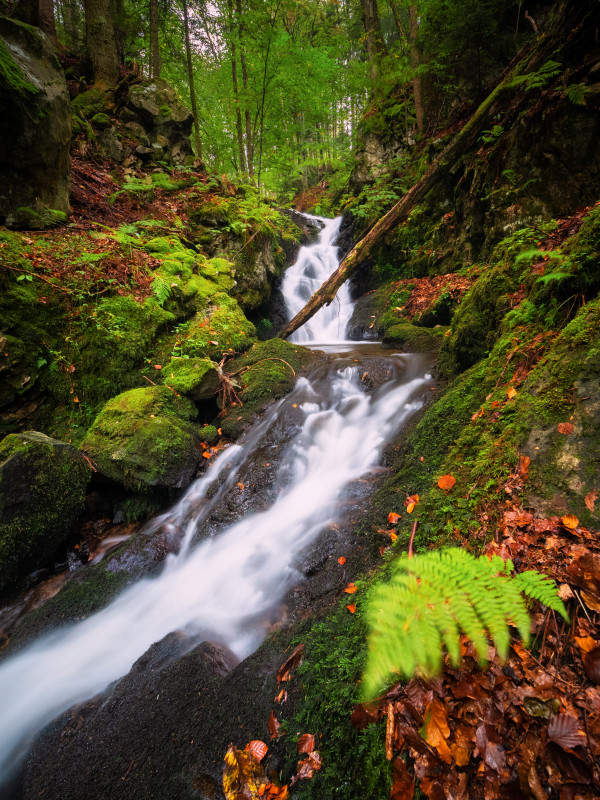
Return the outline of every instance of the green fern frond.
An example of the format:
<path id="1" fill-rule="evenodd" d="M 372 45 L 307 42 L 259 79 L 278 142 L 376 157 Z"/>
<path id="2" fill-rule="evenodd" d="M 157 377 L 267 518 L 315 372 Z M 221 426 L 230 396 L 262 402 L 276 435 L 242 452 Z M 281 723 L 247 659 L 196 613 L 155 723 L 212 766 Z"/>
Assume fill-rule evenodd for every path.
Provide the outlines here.
<path id="1" fill-rule="evenodd" d="M 430 677 L 441 670 L 445 648 L 454 666 L 461 661 L 460 634 L 466 634 L 473 644 L 481 665 L 485 664 L 489 642 L 493 642 L 502 658 L 507 658 L 510 642 L 509 624 L 515 626 L 524 642 L 529 642 L 530 618 L 523 595 L 537 600 L 566 617 L 565 607 L 557 596 L 554 581 L 534 571 L 514 575 L 512 561 L 505 562 L 497 556 L 476 558 L 464 549 L 450 548 L 398 560 L 394 567 L 394 572 L 389 582 L 375 587 L 367 608 L 367 619 L 371 632 L 368 657 L 363 684 L 364 698 L 371 698 L 396 676 L 410 677 L 416 672 Z"/>
<path id="2" fill-rule="evenodd" d="M 154 296 L 157 298 L 158 304 L 162 307 L 171 294 L 171 287 L 170 282 L 160 275 L 156 275 L 151 286 Z"/>

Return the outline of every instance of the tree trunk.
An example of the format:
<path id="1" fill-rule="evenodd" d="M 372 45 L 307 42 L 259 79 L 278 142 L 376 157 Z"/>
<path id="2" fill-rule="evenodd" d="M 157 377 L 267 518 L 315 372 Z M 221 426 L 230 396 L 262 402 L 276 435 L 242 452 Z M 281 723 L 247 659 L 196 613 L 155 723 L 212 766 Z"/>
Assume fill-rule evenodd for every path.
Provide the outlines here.
<path id="1" fill-rule="evenodd" d="M 423 133 L 424 121 L 424 113 L 423 92 L 422 77 L 417 71 L 420 65 L 420 56 L 417 39 L 418 35 L 418 21 L 416 3 L 412 0 L 410 6 L 410 28 L 409 39 L 410 61 L 411 67 L 414 71 L 413 86 L 417 131 Z"/>
<path id="2" fill-rule="evenodd" d="M 377 0 L 361 0 L 361 5 L 366 38 L 367 55 L 369 63 L 371 81 L 376 82 L 379 72 L 379 62 L 381 57 L 387 54 L 387 49 L 383 37 L 377 6 Z"/>
<path id="3" fill-rule="evenodd" d="M 158 34 L 158 15 L 157 0 L 150 0 L 150 38 L 151 60 L 151 78 L 160 78 L 160 58 Z"/>
<path id="4" fill-rule="evenodd" d="M 182 4 L 184 19 L 184 27 L 187 68 L 191 107 L 193 118 L 197 159 L 203 162 L 202 149 L 202 143 L 200 133 L 193 70 L 191 51 L 188 8 L 187 0 L 182 0 Z"/>
<path id="5" fill-rule="evenodd" d="M 343 260 L 337 269 L 312 296 L 308 302 L 277 336 L 285 339 L 311 318 L 324 305 L 329 305 L 334 299 L 339 289 L 380 242 L 385 234 L 402 222 L 427 193 L 474 143 L 482 130 L 490 124 L 490 120 L 498 110 L 498 103 L 510 86 L 515 77 L 527 71 L 535 71 L 546 61 L 557 46 L 557 37 L 549 35 L 539 41 L 532 51 L 528 45 L 517 59 L 514 67 L 508 69 L 500 83 L 480 106 L 472 117 L 456 135 L 432 164 L 426 174 L 380 219 Z M 562 28 L 558 25 L 558 38 Z"/>
<path id="6" fill-rule="evenodd" d="M 86 31 L 86 46 L 92 65 L 93 74 L 95 83 L 107 88 L 116 86 L 119 76 L 119 67 L 113 19 L 110 0 L 84 0 Z"/>
<path id="7" fill-rule="evenodd" d="M 237 72 L 237 59 L 233 13 L 233 0 L 228 0 L 228 15 L 229 29 L 231 40 L 231 60 L 233 91 L 235 108 L 237 140 L 240 169 L 244 174 L 247 174 L 247 170 L 240 105 Z"/>
<path id="8" fill-rule="evenodd" d="M 244 99 L 244 112 L 245 124 L 246 146 L 248 173 L 251 179 L 254 175 L 254 142 L 252 132 L 252 128 L 251 115 L 249 107 L 248 88 L 248 78 L 247 63 L 242 35 L 243 25 L 242 3 L 241 0 L 236 0 L 236 7 L 238 26 L 238 35 L 240 47 L 240 59 L 242 71 L 242 75 Z"/>

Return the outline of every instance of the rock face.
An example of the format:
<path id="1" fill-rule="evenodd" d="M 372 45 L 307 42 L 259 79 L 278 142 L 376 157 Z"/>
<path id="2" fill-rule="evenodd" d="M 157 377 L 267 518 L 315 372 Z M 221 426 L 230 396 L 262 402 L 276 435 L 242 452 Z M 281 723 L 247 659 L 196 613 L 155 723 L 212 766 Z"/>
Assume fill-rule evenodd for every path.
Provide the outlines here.
<path id="1" fill-rule="evenodd" d="M 91 474 L 91 470 L 81 453 L 70 445 L 35 432 L 11 434 L 0 443 L 0 589 L 22 576 L 24 572 L 44 564 L 68 536 L 84 504 L 85 493 Z"/>
<path id="2" fill-rule="evenodd" d="M 0 117 L 0 171 L 2 178 L 0 185 L 0 216 L 8 227 L 41 229 L 64 220 L 69 210 L 69 194 L 71 117 L 68 92 L 64 76 L 49 40 L 40 30 L 8 18 L 0 17 L 0 91 L 2 98 L 2 113 Z"/>
<path id="3" fill-rule="evenodd" d="M 127 102 L 121 114 L 121 119 L 125 126 L 140 140 L 140 146 L 144 152 L 139 155 L 175 164 L 183 164 L 191 161 L 193 154 L 190 139 L 193 122 L 192 113 L 180 101 L 174 88 L 163 79 L 156 79 L 152 84 L 134 86 L 130 89 Z"/>
<path id="4" fill-rule="evenodd" d="M 153 487 L 181 488 L 188 485 L 200 463 L 199 431 L 191 421 L 198 414 L 190 400 L 176 397 L 169 389 L 160 386 L 135 389 L 122 393 L 108 402 L 97 417 L 81 446 L 89 453 L 100 473 L 134 491 L 143 491 Z"/>

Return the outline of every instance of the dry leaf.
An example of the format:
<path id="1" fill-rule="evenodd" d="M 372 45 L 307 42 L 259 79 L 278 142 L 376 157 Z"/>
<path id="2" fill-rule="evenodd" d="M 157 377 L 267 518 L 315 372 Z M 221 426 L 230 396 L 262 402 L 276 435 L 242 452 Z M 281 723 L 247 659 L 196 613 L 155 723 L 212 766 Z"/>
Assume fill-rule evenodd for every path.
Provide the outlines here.
<path id="1" fill-rule="evenodd" d="M 223 771 L 223 789 L 226 800 L 239 800 L 239 798 L 249 798 L 258 797 L 259 786 L 266 782 L 266 776 L 263 768 L 250 752 L 238 750 L 231 744 L 224 758 L 225 763 Z"/>
<path id="2" fill-rule="evenodd" d="M 279 731 L 281 727 L 281 723 L 276 718 L 273 711 L 271 711 L 268 722 L 268 729 L 272 740 L 273 739 L 277 738 L 281 735 Z"/>
<path id="3" fill-rule="evenodd" d="M 584 668 L 589 679 L 596 685 L 600 685 L 600 645 L 586 653 L 583 658 Z"/>
<path id="4" fill-rule="evenodd" d="M 353 581 L 344 589 L 344 593 L 352 594 L 356 592 L 357 588 Z"/>
<path id="5" fill-rule="evenodd" d="M 303 734 L 299 739 L 297 745 L 297 753 L 305 753 L 309 754 L 315 750 L 315 738 L 313 734 Z"/>
<path id="6" fill-rule="evenodd" d="M 338 564 L 342 566 L 346 563 L 346 558 L 343 556 L 342 556 L 338 558 Z"/>
<path id="7" fill-rule="evenodd" d="M 396 524 L 396 523 L 401 517 L 401 515 L 395 512 L 390 512 L 388 515 L 388 522 L 391 524 Z"/>
<path id="8" fill-rule="evenodd" d="M 241 491 L 243 491 L 245 487 L 245 484 L 241 482 L 237 482 L 237 485 Z"/>
<path id="9" fill-rule="evenodd" d="M 598 490 L 591 490 L 585 497 L 584 501 L 586 506 L 590 512 L 594 512 L 595 503 L 598 497 Z"/>
<path id="10" fill-rule="evenodd" d="M 599 646 L 599 642 L 591 637 L 588 636 L 584 637 L 580 637 L 574 636 L 575 640 L 579 647 L 582 653 L 585 654 L 590 652 Z"/>
<path id="11" fill-rule="evenodd" d="M 291 679 L 290 673 L 292 669 L 298 667 L 302 660 L 302 656 L 304 651 L 304 644 L 302 643 L 296 647 L 291 655 L 280 668 L 276 676 L 278 682 L 284 682 Z"/>
<path id="12" fill-rule="evenodd" d="M 443 489 L 444 491 L 448 491 L 452 489 L 456 482 L 456 479 L 450 474 L 441 476 L 437 484 L 439 488 Z"/>
<path id="13" fill-rule="evenodd" d="M 575 515 L 569 514 L 562 517 L 561 521 L 566 528 L 573 530 L 577 528 L 579 524 L 579 519 Z"/>
<path id="14" fill-rule="evenodd" d="M 513 387 L 512 387 L 508 389 L 507 393 L 507 397 L 510 399 L 514 398 L 517 394 L 517 390 Z"/>
<path id="15" fill-rule="evenodd" d="M 346 606 L 346 607 L 352 615 L 353 614 L 356 612 L 356 605 L 354 604 L 350 604 Z"/>
<path id="16" fill-rule="evenodd" d="M 260 762 L 264 757 L 268 751 L 268 747 L 265 743 L 260 740 L 254 740 L 247 744 L 245 750 L 251 754 L 256 760 Z"/>
<path id="17" fill-rule="evenodd" d="M 548 740 L 557 744 L 564 749 L 572 749 L 584 743 L 585 739 L 585 734 L 578 719 L 572 717 L 566 714 L 559 714 L 552 719 L 548 725 Z"/>
<path id="18" fill-rule="evenodd" d="M 446 740 L 447 740 L 450 734 L 446 710 L 442 702 L 435 697 L 429 704 L 426 709 L 424 717 L 424 724 L 421 734 L 427 743 L 436 749 L 441 759 L 448 764 L 452 764 L 452 755 Z"/>
<path id="19" fill-rule="evenodd" d="M 574 427 L 572 423 L 569 422 L 565 423 L 559 423 L 557 427 L 558 427 L 558 432 L 562 434 L 568 435 L 574 433 Z"/>

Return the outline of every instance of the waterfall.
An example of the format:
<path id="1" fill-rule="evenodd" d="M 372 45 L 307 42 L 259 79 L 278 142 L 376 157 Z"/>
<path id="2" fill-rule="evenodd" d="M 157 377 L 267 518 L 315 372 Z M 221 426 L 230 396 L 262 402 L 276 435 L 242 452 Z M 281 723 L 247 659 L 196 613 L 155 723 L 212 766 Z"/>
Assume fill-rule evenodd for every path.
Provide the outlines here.
<path id="1" fill-rule="evenodd" d="M 303 580 L 296 567 L 297 557 L 338 515 L 337 500 L 345 485 L 377 466 L 384 446 L 420 404 L 416 397 L 429 380 L 424 360 L 418 356 L 396 356 L 390 360 L 390 379 L 371 396 L 363 391 L 360 366 L 333 361 L 307 378 L 300 378 L 293 392 L 274 406 L 238 443 L 222 452 L 172 509 L 149 524 L 146 534 L 165 524 L 175 524 L 186 533 L 179 553 L 168 556 L 161 574 L 129 587 L 109 605 L 86 620 L 46 635 L 0 664 L 0 779 L 7 777 L 43 726 L 74 704 L 88 699 L 125 674 L 150 645 L 177 629 L 193 638 L 223 641 L 240 659 L 251 653 L 265 637 L 273 609 L 289 589 Z M 278 493 L 272 506 L 241 519 L 219 534 L 199 542 L 197 535 L 210 512 L 232 487 L 240 470 L 272 427 L 277 415 L 293 408 L 299 420 L 297 433 L 289 443 L 272 481 Z M 339 220 L 327 221 L 319 244 L 300 253 L 297 264 L 327 263 L 334 270 L 338 260 L 328 263 Z M 342 324 L 342 315 L 337 322 L 320 320 L 311 335 L 334 339 Z M 220 487 L 213 491 L 219 477 Z"/>

